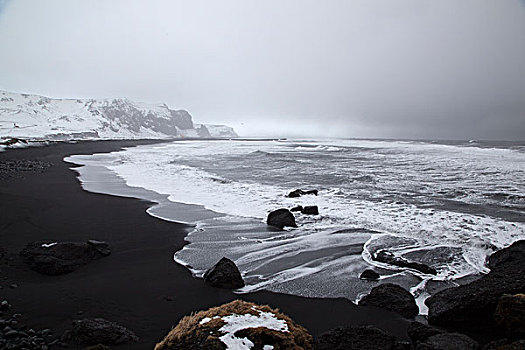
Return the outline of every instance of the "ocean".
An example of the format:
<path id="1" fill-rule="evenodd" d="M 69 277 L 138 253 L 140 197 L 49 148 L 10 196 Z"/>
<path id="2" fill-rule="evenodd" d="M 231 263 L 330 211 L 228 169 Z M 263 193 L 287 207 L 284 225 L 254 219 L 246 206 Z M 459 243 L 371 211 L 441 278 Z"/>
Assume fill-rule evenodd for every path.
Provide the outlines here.
<path id="1" fill-rule="evenodd" d="M 468 141 L 464 142 L 335 139 L 323 140 L 286 140 L 227 140 L 215 141 L 187 140 L 134 147 L 106 154 L 73 155 L 64 160 L 82 166 L 74 168 L 84 189 L 93 192 L 146 199 L 155 203 L 146 211 L 151 215 L 165 220 L 190 223 L 193 228 L 186 238 L 188 244 L 174 254 L 174 261 L 188 267 L 197 278 L 224 256 L 234 260 L 244 277 L 247 286 L 236 292 L 244 293 L 262 289 L 310 297 L 342 297 L 356 301 L 379 283 L 398 283 L 415 294 L 422 315 L 428 312 L 423 301 L 438 290 L 466 281 L 488 271 L 484 261 L 491 253 L 525 237 L 525 143 Z M 265 225 L 266 217 L 270 211 L 280 208 L 291 208 L 299 205 L 318 205 L 319 215 L 295 214 L 298 227 L 281 231 Z M 428 274 L 374 260 L 374 256 L 381 252 L 432 267 L 438 273 Z M 359 274 L 371 267 L 382 275 L 378 282 L 360 280 Z M 288 199 L 287 194 L 295 189 L 318 190 L 318 194 Z"/>

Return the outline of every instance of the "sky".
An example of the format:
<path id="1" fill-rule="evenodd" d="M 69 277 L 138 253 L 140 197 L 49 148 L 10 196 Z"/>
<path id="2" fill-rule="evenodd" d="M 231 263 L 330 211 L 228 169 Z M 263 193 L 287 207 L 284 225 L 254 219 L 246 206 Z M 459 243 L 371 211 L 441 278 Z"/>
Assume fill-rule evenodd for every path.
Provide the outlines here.
<path id="1" fill-rule="evenodd" d="M 113 0 L 0 0 L 0 90 L 39 94 L 57 98 L 101 98 L 124 97 L 137 101 L 168 104 L 172 109 L 187 109 L 197 122 L 229 124 L 242 136 L 392 138 L 423 139 L 476 139 L 525 140 L 525 4 L 524 0 L 322 0 L 157 1 Z"/>

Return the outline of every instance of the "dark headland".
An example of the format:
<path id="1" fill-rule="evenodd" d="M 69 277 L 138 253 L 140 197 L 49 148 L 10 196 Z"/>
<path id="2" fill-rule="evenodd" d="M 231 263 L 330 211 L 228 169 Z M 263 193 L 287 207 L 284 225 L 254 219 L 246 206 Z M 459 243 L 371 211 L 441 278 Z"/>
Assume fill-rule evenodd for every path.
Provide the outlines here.
<path id="1" fill-rule="evenodd" d="M 189 227 L 183 224 L 172 223 L 152 217 L 145 212 L 151 203 L 141 200 L 89 193 L 82 189 L 70 164 L 63 161 L 64 157 L 73 154 L 89 154 L 114 151 L 124 147 L 153 142 L 151 141 L 96 141 L 98 142 L 60 143 L 44 147 L 10 150 L 0 153 L 0 162 L 15 164 L 10 170 L 3 169 L 0 175 L 0 237 L 2 258 L 0 268 L 0 301 L 5 299 L 11 304 L 13 312 L 20 313 L 19 323 L 34 329 L 50 329 L 58 336 L 71 327 L 72 320 L 99 317 L 116 322 L 130 329 L 140 338 L 140 342 L 124 344 L 116 347 L 128 349 L 152 349 L 183 316 L 237 299 L 241 299 L 278 308 L 305 327 L 315 336 L 338 326 L 372 324 L 405 340 L 408 321 L 394 313 L 371 307 L 359 307 L 345 299 L 312 299 L 268 292 L 260 292 L 241 295 L 206 285 L 202 279 L 193 278 L 187 269 L 172 260 L 173 253 L 182 247 Z M 35 241 L 85 241 L 91 239 L 106 241 L 111 247 L 111 255 L 86 265 L 71 273 L 58 276 L 42 275 L 28 268 L 18 253 L 29 243 Z M 41 161 L 45 166 L 32 168 L 16 167 L 16 161 Z"/>

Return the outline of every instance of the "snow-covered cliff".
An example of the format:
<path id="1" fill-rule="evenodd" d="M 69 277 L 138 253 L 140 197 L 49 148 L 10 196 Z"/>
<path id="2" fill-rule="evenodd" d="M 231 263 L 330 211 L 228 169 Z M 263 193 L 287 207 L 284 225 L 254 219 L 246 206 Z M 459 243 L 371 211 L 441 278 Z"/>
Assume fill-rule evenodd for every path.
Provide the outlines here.
<path id="1" fill-rule="evenodd" d="M 191 116 L 186 110 L 170 110 L 166 104 L 149 104 L 130 101 L 126 99 L 90 99 L 86 100 L 74 99 L 53 99 L 41 96 L 6 92 L 0 90 L 0 137 L 13 137 L 29 139 L 61 140 L 74 139 L 117 139 L 164 138 L 227 138 L 238 137 L 232 128 L 225 126 L 194 124 Z"/>

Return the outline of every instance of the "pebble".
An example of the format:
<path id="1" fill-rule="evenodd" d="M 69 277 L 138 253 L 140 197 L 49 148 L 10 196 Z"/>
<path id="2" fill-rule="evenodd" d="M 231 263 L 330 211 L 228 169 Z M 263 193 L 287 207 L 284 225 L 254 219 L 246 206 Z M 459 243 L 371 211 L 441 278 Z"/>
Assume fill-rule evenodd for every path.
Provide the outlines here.
<path id="1" fill-rule="evenodd" d="M 49 329 L 45 329 L 39 332 L 42 335 L 48 335 L 54 333 Z"/>
<path id="2" fill-rule="evenodd" d="M 21 319 L 22 314 L 16 313 L 10 316 L 6 315 L 0 318 L 0 349 L 37 350 L 48 350 L 53 347 L 68 347 L 67 343 L 60 342 L 62 339 L 54 338 L 52 329 L 45 329 L 41 330 L 27 329 L 26 325 L 21 325 L 17 320 Z M 1 309 L 6 310 L 12 307 L 5 299 L 0 305 Z"/>
<path id="3" fill-rule="evenodd" d="M 15 330 L 11 330 L 9 331 L 4 333 L 4 337 L 7 338 L 12 338 L 17 337 L 19 336 L 19 332 Z"/>
<path id="4" fill-rule="evenodd" d="M 7 300 L 5 300 L 0 303 L 0 310 L 6 311 L 11 307 Z"/>

